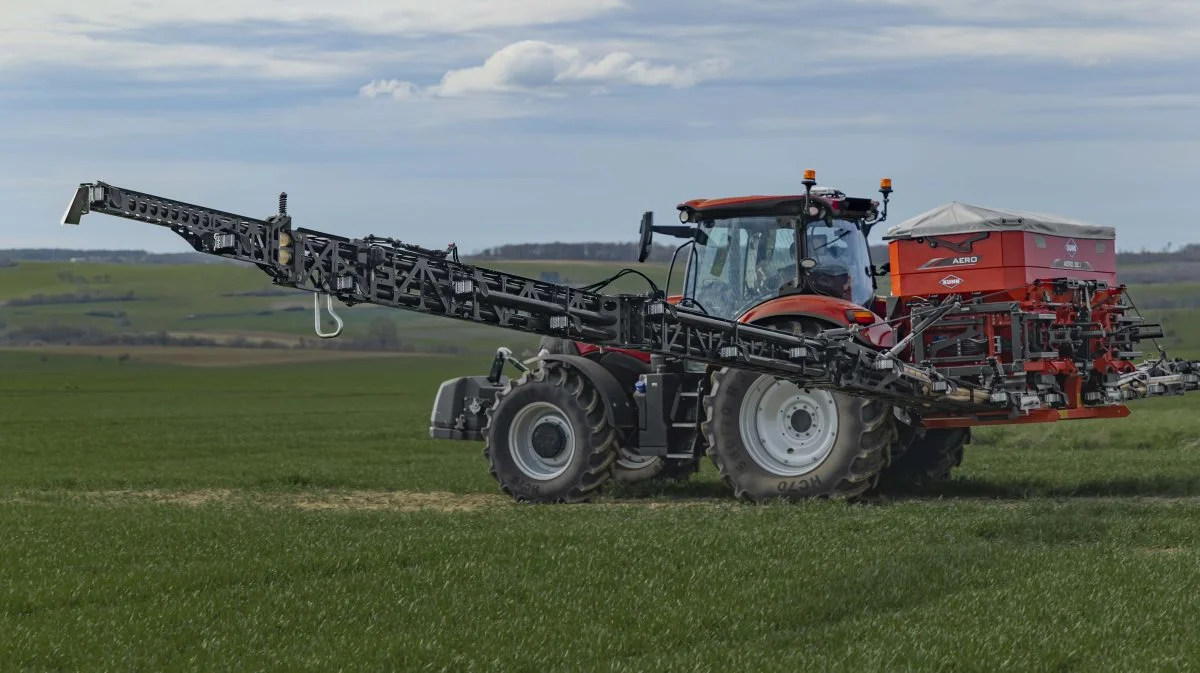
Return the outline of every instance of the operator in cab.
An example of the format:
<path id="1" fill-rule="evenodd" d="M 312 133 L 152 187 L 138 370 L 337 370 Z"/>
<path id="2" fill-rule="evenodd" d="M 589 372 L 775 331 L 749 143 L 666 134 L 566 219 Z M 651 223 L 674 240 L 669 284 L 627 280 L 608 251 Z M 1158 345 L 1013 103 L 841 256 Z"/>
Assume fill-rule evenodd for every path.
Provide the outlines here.
<path id="1" fill-rule="evenodd" d="M 853 254 L 843 237 L 836 234 L 832 238 L 825 233 L 814 233 L 813 229 L 830 230 L 823 222 L 815 222 L 806 227 L 808 257 L 816 261 L 816 266 L 806 272 L 806 283 L 811 290 L 820 294 L 837 297 L 849 301 L 854 301 L 851 270 L 857 256 Z M 796 280 L 796 241 L 785 218 L 780 218 L 780 228 L 776 234 L 785 234 L 788 241 L 785 255 L 761 254 L 756 275 L 761 280 L 764 290 L 777 294 L 794 287 Z M 772 261 L 781 259 L 787 261 L 781 265 Z M 777 235 L 774 241 L 779 242 L 784 236 Z"/>

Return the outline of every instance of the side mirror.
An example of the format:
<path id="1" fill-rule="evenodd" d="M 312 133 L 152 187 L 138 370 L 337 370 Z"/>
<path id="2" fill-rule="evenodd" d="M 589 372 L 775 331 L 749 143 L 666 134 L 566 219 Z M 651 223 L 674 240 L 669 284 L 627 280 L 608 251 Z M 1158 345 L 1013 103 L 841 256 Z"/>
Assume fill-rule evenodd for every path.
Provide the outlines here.
<path id="1" fill-rule="evenodd" d="M 872 271 L 873 275 L 877 277 L 885 276 L 890 273 L 890 262 L 874 267 Z"/>
<path id="2" fill-rule="evenodd" d="M 640 238 L 638 258 L 639 263 L 645 262 L 649 255 L 652 249 L 653 227 L 653 211 L 646 211 L 642 217 L 640 227 Z"/>

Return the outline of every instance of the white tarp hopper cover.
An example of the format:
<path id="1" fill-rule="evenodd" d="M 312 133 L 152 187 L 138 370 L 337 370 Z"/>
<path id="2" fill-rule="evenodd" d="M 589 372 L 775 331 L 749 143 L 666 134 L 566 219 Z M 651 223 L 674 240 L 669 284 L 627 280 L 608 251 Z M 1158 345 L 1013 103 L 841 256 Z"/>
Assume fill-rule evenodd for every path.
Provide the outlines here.
<path id="1" fill-rule="evenodd" d="M 1055 236 L 1095 239 L 1115 239 L 1114 227 L 1096 225 L 1050 214 L 994 209 L 956 202 L 952 202 L 920 214 L 888 229 L 883 238 L 887 240 L 996 231 L 1023 231 Z"/>

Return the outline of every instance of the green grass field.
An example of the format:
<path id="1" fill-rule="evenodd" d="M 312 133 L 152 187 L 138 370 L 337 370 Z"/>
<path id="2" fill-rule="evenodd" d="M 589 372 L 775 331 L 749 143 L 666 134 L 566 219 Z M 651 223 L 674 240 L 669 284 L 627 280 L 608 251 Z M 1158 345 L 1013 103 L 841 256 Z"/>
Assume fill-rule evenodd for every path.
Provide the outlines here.
<path id="1" fill-rule="evenodd" d="M 428 406 L 442 378 L 485 370 L 488 358 L 396 357 L 381 360 L 207 368 L 40 353 L 0 353 L 0 670 L 525 670 L 529 671 L 924 670 L 1154 671 L 1188 669 L 1200 664 L 1195 588 L 1200 584 L 1200 422 L 1195 399 L 1175 398 L 1136 403 L 1132 418 L 978 431 L 955 480 L 932 490 L 861 504 L 744 505 L 730 500 L 708 467 L 689 484 L 620 489 L 587 506 L 515 506 L 497 492 L 476 443 L 441 443 L 427 439 Z"/>

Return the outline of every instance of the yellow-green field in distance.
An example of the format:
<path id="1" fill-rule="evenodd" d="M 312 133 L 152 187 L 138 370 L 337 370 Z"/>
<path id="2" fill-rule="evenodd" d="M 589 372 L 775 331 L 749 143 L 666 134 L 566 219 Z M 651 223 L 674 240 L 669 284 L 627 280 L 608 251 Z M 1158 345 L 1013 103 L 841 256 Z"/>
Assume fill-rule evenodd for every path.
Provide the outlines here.
<path id="1" fill-rule="evenodd" d="M 310 294 L 271 285 L 263 273 L 252 267 L 228 264 L 154 265 L 29 262 L 0 269 L 0 334 L 23 328 L 60 326 L 114 333 L 197 335 L 225 341 L 239 336 L 252 340 L 269 339 L 292 344 L 305 337 L 314 342 Z M 346 322 L 346 338 L 365 338 L 389 322 L 399 342 L 419 352 L 451 347 L 462 354 L 493 351 L 498 344 L 527 349 L 537 339 L 505 330 L 374 306 L 357 306 L 339 311 Z M 1149 319 L 1162 320 L 1168 337 L 1161 343 L 1174 355 L 1200 357 L 1200 313 L 1193 305 L 1200 294 L 1200 282 L 1131 286 L 1130 293 L 1140 305 L 1165 307 L 1143 311 Z M 665 264 L 631 264 L 588 262 L 490 261 L 487 266 L 536 279 L 543 274 L 559 282 L 582 284 L 600 281 L 625 268 L 634 268 L 665 288 L 668 268 Z M 611 292 L 644 292 L 649 284 L 630 274 L 606 289 Z M 672 277 L 671 288 L 677 292 L 683 279 L 681 265 Z M 887 278 L 882 278 L 880 294 L 888 293 Z"/>

